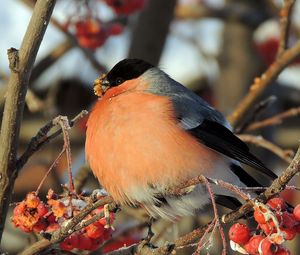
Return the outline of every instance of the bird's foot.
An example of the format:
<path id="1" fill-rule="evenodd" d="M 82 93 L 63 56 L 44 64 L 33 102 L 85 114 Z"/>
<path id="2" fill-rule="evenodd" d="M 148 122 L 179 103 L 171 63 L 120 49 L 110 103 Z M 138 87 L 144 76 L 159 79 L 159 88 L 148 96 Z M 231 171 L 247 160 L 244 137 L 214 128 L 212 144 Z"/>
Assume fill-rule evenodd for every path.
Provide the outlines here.
<path id="1" fill-rule="evenodd" d="M 110 228 L 113 230 L 114 230 L 113 226 L 111 224 L 110 213 L 109 208 L 109 204 L 105 204 L 103 208 L 104 212 L 104 217 L 106 221 L 106 223 L 104 227 L 105 228 L 107 229 Z"/>

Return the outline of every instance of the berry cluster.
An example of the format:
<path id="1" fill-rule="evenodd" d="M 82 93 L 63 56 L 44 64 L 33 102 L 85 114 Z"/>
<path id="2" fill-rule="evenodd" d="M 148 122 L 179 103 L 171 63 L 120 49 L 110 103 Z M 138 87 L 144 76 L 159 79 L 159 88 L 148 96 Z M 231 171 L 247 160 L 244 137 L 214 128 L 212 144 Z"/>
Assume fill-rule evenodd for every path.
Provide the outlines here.
<path id="1" fill-rule="evenodd" d="M 110 36 L 118 35 L 122 33 L 124 29 L 123 25 L 113 20 L 108 22 L 104 22 L 92 9 L 98 9 L 98 6 L 93 6 L 91 4 L 83 6 L 81 4 L 78 9 L 83 9 L 84 14 L 79 16 L 77 13 L 69 17 L 67 22 L 65 23 L 64 28 L 71 33 L 75 35 L 79 43 L 82 47 L 90 49 L 95 50 L 103 45 Z M 101 0 L 110 8 L 111 8 L 116 15 L 129 15 L 143 8 L 146 0 Z M 100 2 L 95 2 L 92 3 L 96 5 Z"/>
<path id="2" fill-rule="evenodd" d="M 116 14 L 120 15 L 123 14 L 128 15 L 139 10 L 143 8 L 145 4 L 145 0 L 104 0 L 108 6 L 109 6 L 114 10 Z"/>
<path id="3" fill-rule="evenodd" d="M 229 231 L 230 244 L 232 249 L 241 253 L 241 254 L 260 255 L 288 255 L 291 253 L 281 245 L 286 241 L 294 239 L 297 233 L 300 233 L 300 204 L 294 208 L 293 212 L 289 212 L 287 206 L 282 198 L 276 197 L 271 199 L 265 204 L 256 202 L 254 206 L 254 219 L 258 224 L 256 234 L 252 234 L 248 226 L 244 224 L 237 223 L 232 226 Z"/>
<path id="4" fill-rule="evenodd" d="M 33 232 L 41 234 L 46 233 L 50 234 L 61 227 L 65 222 L 80 212 L 87 204 L 86 198 L 70 196 L 57 196 L 51 189 L 47 196 L 47 204 L 41 201 L 35 192 L 28 193 L 26 197 L 22 202 L 18 203 L 13 212 L 12 221 L 16 227 L 25 232 Z M 107 218 L 102 218 L 88 226 L 74 233 L 68 237 L 62 242 L 60 244 L 60 248 L 64 250 L 71 250 L 75 248 L 82 250 L 96 250 L 104 241 L 109 239 L 113 230 L 110 224 L 114 219 L 114 214 L 110 213 Z M 89 219 L 103 211 L 103 206 L 92 211 L 85 219 Z"/>
<path id="5" fill-rule="evenodd" d="M 75 21 L 72 25 L 69 21 L 66 26 L 69 30 L 74 26 L 75 34 L 76 38 L 77 38 L 79 43 L 82 47 L 87 48 L 94 50 L 102 46 L 109 37 L 123 33 L 123 27 L 120 23 L 104 24 L 100 19 L 89 17 L 83 18 L 85 19 Z"/>

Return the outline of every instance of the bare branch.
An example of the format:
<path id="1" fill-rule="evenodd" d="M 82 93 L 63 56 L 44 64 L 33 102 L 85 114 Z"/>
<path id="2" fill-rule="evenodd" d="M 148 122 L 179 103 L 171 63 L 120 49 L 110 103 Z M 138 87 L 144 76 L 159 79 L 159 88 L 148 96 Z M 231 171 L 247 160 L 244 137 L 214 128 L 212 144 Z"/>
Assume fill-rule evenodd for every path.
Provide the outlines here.
<path id="1" fill-rule="evenodd" d="M 22 155 L 18 160 L 16 164 L 16 169 L 17 171 L 21 169 L 26 163 L 30 157 L 44 145 L 52 140 L 62 133 L 62 129 L 60 129 L 49 135 L 48 134 L 51 129 L 56 125 L 55 121 L 53 121 L 57 118 L 54 118 L 54 119 L 50 121 L 38 131 L 38 133 L 32 138 L 27 147 L 25 151 Z M 85 110 L 83 110 L 76 116 L 71 120 L 69 124 L 71 128 L 78 120 L 79 120 L 89 113 Z"/>
<path id="2" fill-rule="evenodd" d="M 56 1 L 52 0 L 45 1 L 43 0 L 38 0 L 35 5 L 31 19 L 24 37 L 19 51 L 15 50 L 16 49 L 8 51 L 11 71 L 8 87 L 2 122 L 0 144 L 1 142 L 0 157 L 0 216 L 0 241 L 1 239 L 5 220 L 9 203 L 11 199 L 12 190 L 16 176 L 15 168 L 17 160 L 17 151 L 19 139 L 19 134 L 21 122 L 23 115 L 25 97 L 30 76 L 37 53 L 48 24 Z"/>
<path id="3" fill-rule="evenodd" d="M 280 37 L 279 46 L 277 54 L 277 58 L 279 58 L 286 49 L 287 49 L 288 45 L 289 32 L 290 28 L 291 20 L 291 15 L 295 1 L 296 0 L 285 0 L 283 6 L 280 11 Z"/>
<path id="4" fill-rule="evenodd" d="M 255 145 L 266 149 L 272 152 L 279 157 L 288 163 L 291 163 L 292 161 L 292 157 L 294 154 L 295 153 L 291 150 L 284 150 L 282 149 L 278 146 L 265 139 L 261 136 L 257 136 L 245 134 L 241 134 L 243 135 L 238 135 L 239 138 L 245 142 L 255 144 Z"/>
<path id="5" fill-rule="evenodd" d="M 250 87 L 248 94 L 243 98 L 234 111 L 228 118 L 233 127 L 236 127 L 246 114 L 246 113 L 250 108 L 259 98 L 262 94 L 272 83 L 277 77 L 284 69 L 286 67 L 295 59 L 300 56 L 300 39 L 294 46 L 286 50 L 281 54 L 280 58 L 277 58 L 259 78 L 255 78 L 253 83 Z"/>
<path id="6" fill-rule="evenodd" d="M 299 116 L 300 114 L 300 107 L 296 107 L 298 108 L 293 108 L 281 113 L 269 118 L 259 121 L 253 123 L 249 125 L 246 129 L 246 131 L 253 131 L 262 128 L 275 125 L 278 125 L 282 123 L 284 119 Z"/>

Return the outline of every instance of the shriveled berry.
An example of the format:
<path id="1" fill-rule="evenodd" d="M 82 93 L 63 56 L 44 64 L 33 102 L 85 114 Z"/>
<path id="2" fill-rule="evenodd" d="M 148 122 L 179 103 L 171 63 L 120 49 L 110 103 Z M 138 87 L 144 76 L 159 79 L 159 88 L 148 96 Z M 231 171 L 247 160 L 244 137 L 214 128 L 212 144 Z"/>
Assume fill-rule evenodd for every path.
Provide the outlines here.
<path id="1" fill-rule="evenodd" d="M 274 197 L 267 201 L 267 205 L 271 208 L 276 211 L 282 211 L 286 210 L 286 204 L 284 200 L 282 198 L 278 197 Z"/>
<path id="2" fill-rule="evenodd" d="M 259 254 L 259 250 L 258 252 L 259 246 L 260 244 L 265 237 L 261 235 L 255 235 L 253 236 L 252 236 L 248 242 L 244 245 L 245 250 L 250 254 Z"/>
<path id="3" fill-rule="evenodd" d="M 229 239 L 236 243 L 240 244 L 241 245 L 245 244 L 250 238 L 250 231 L 247 225 L 239 223 L 235 223 L 234 226 L 233 224 L 229 230 Z"/>
<path id="4" fill-rule="evenodd" d="M 25 199 L 25 203 L 27 207 L 32 208 L 37 208 L 41 201 L 40 202 L 39 196 L 38 198 L 35 192 L 31 192 L 29 193 L 28 193 Z"/>

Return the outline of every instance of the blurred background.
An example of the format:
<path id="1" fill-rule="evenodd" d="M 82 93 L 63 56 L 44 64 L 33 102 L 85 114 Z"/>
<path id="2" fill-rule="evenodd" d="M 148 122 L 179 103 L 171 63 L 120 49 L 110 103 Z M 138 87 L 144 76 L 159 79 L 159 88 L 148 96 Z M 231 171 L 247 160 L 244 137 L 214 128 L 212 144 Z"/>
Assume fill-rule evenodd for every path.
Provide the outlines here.
<path id="1" fill-rule="evenodd" d="M 58 0 L 50 23 L 41 46 L 31 77 L 22 126 L 20 152 L 24 151 L 29 141 L 45 123 L 58 115 L 65 115 L 72 118 L 84 109 L 89 110 L 97 98 L 93 95 L 92 83 L 97 77 L 104 73 L 120 60 L 127 57 L 141 58 L 159 66 L 172 77 L 193 90 L 226 115 L 230 114 L 247 91 L 254 78 L 262 73 L 275 59 L 279 41 L 279 11 L 283 1 L 269 0 L 96 0 Z M 0 105 L 2 114 L 9 71 L 7 56 L 7 51 L 10 47 L 19 48 L 32 12 L 34 0 L 11 0 L 2 2 L 0 10 L 0 81 Z M 300 105 L 300 59 L 292 63 L 269 88 L 263 98 L 268 98 L 271 94 L 275 98 L 258 118 L 263 119 Z M 21 172 L 15 184 L 14 195 L 14 202 L 22 200 L 27 192 L 35 190 L 51 164 L 63 146 L 63 138 L 57 138 L 34 155 Z M 145 236 L 144 223 L 147 218 L 144 211 L 125 207 L 117 217 L 113 238 L 106 246 L 105 251 L 122 245 L 136 242 Z M 85 117 L 71 131 L 71 144 L 74 176 L 80 176 L 80 188 L 88 193 L 99 187 L 98 182 L 89 171 L 84 158 L 85 126 Z M 300 134 L 299 116 L 285 120 L 281 125 L 257 130 L 254 134 L 261 135 L 284 149 L 295 150 L 298 146 Z M 174 224 L 159 220 L 154 225 L 154 243 L 161 246 L 166 240 L 171 241 L 205 223 L 211 219 L 211 212 L 200 217 L 186 218 Z M 12 226 L 8 217 L 4 235 L 1 245 L 2 251 L 14 255 L 38 237 L 23 233 Z M 51 173 L 43 187 L 41 197 L 44 197 L 50 187 L 58 193 L 62 191 L 60 184 L 68 181 L 66 171 L 66 160 L 62 159 Z M 279 173 L 287 166 L 286 162 L 266 150 L 255 147 L 250 148 L 269 166 Z M 300 37 L 300 1 L 296 1 L 293 12 L 289 42 L 291 46 Z M 284 194 L 285 199 L 294 204 L 300 201 L 298 193 L 289 191 Z M 215 234 L 214 247 L 210 247 L 210 254 L 220 254 L 219 236 Z M 299 239 L 288 243 L 293 254 L 300 254 Z M 192 254 L 192 249 L 180 249 L 177 254 Z M 293 185 L 299 185 L 295 179 Z M 92 254 L 101 254 L 100 250 Z"/>

